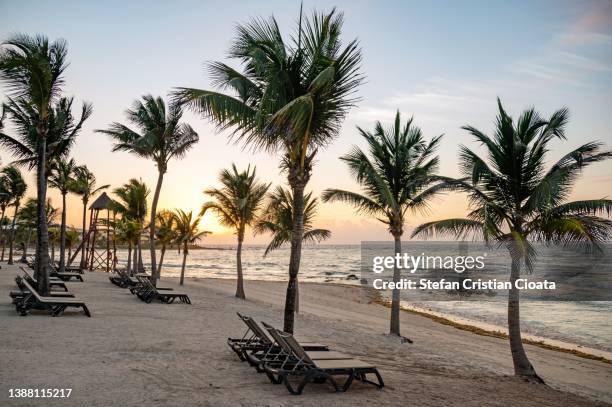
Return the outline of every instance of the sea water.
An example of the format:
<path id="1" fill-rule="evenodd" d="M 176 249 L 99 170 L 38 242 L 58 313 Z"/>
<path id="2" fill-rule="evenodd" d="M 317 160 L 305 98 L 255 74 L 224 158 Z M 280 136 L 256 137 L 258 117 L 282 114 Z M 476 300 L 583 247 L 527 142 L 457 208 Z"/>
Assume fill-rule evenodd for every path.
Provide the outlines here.
<path id="1" fill-rule="evenodd" d="M 542 337 L 564 341 L 612 352 L 612 301 L 545 301 L 521 299 L 521 320 L 523 332 Z M 359 284 L 361 265 L 361 245 L 307 245 L 303 247 L 299 277 L 301 281 L 325 283 Z M 505 298 L 499 298 L 495 301 L 412 301 L 410 291 L 402 291 L 402 302 L 460 318 L 504 327 L 506 323 L 506 307 Z M 189 251 L 185 277 L 235 279 L 236 250 L 234 245 L 217 245 Z M 286 281 L 288 272 L 289 248 L 283 247 L 264 256 L 265 245 L 248 245 L 243 248 L 242 258 L 244 278 L 252 280 Z M 164 259 L 162 276 L 175 277 L 180 275 L 182 256 L 176 249 L 168 249 Z M 416 253 L 426 249 L 429 253 L 445 250 L 449 243 L 437 242 L 418 242 L 412 248 Z M 119 265 L 124 265 L 127 254 L 125 250 L 118 250 Z M 143 261 L 148 263 L 148 250 L 143 250 Z M 609 244 L 606 249 L 609 253 L 612 248 Z"/>

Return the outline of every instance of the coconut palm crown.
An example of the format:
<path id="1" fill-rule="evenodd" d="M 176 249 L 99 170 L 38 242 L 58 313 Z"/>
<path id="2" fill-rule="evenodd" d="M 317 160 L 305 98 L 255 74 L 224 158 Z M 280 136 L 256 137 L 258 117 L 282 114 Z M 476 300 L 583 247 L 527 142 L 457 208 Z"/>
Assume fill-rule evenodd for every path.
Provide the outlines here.
<path id="1" fill-rule="evenodd" d="M 266 233 L 270 233 L 272 238 L 264 253 L 264 257 L 274 250 L 291 241 L 292 232 L 293 210 L 292 204 L 293 200 L 290 190 L 278 185 L 268 196 L 268 200 L 266 206 L 262 211 L 263 215 L 258 219 L 255 225 L 255 231 L 257 234 Z M 314 218 L 317 212 L 318 200 L 312 197 L 312 191 L 304 196 L 304 228 L 303 241 L 310 243 L 318 243 L 331 237 L 331 233 L 328 229 L 313 228 Z"/>

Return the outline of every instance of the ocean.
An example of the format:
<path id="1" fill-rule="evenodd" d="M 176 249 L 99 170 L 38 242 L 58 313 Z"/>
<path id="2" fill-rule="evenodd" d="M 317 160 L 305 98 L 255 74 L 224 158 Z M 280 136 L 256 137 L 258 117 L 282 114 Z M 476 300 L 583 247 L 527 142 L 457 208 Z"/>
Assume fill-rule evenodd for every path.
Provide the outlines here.
<path id="1" fill-rule="evenodd" d="M 521 298 L 521 320 L 523 332 L 540 337 L 547 338 L 612 352 L 612 301 L 557 301 L 553 298 L 539 299 Z M 362 273 L 362 245 L 305 245 L 303 249 L 299 281 L 335 284 L 360 284 Z M 430 300 L 426 297 L 414 298 L 412 291 L 402 290 L 402 304 L 408 307 L 414 306 L 464 320 L 498 326 L 503 329 L 506 325 L 506 311 L 505 294 L 493 299 L 487 297 L 465 300 Z M 235 279 L 235 245 L 216 245 L 190 251 L 187 261 L 186 277 Z M 263 257 L 265 245 L 248 245 L 243 248 L 242 260 L 245 279 L 258 280 L 287 281 L 289 247 L 281 248 Z M 166 252 L 161 276 L 179 276 L 182 258 L 174 248 Z M 410 242 L 410 250 L 416 253 L 449 252 L 449 242 Z M 561 252 L 544 252 L 541 263 L 549 263 L 558 258 L 565 265 L 568 258 L 562 259 Z M 497 271 L 501 277 L 506 276 L 509 268 L 505 262 L 500 263 Z M 125 250 L 118 250 L 119 265 L 125 265 L 127 254 Z M 148 262 L 148 250 L 143 250 L 144 262 Z M 603 268 L 610 272 L 611 264 L 605 263 Z M 605 252 L 612 253 L 612 246 L 608 245 Z M 538 268 L 532 274 L 538 276 Z M 606 286 L 606 293 L 611 288 Z"/>

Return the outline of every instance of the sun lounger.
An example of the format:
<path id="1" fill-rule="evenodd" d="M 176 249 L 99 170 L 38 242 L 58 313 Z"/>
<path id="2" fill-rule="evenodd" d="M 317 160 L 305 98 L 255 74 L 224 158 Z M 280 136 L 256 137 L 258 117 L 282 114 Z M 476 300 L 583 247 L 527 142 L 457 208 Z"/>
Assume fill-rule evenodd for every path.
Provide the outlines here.
<path id="1" fill-rule="evenodd" d="M 150 304 L 153 300 L 158 299 L 163 303 L 170 304 L 177 300 L 182 303 L 191 304 L 190 298 L 186 293 L 182 293 L 169 290 L 160 290 L 153 285 L 148 278 L 140 275 L 136 275 L 143 286 L 141 290 L 135 294 L 143 301 Z"/>
<path id="2" fill-rule="evenodd" d="M 68 292 L 68 289 L 64 281 L 57 279 L 50 278 L 49 283 L 50 289 L 57 288 L 63 289 L 66 292 Z M 37 285 L 37 281 L 31 276 L 27 270 L 20 266 L 20 270 L 24 273 L 24 279 L 25 279 L 32 285 Z"/>
<path id="3" fill-rule="evenodd" d="M 79 266 L 71 266 L 65 265 L 64 268 L 65 272 L 70 272 L 75 273 L 84 274 L 84 270 Z M 59 264 L 56 260 L 53 264 L 55 271 L 59 271 Z"/>
<path id="4" fill-rule="evenodd" d="M 237 313 L 238 317 L 244 322 L 247 327 L 245 334 L 240 338 L 228 338 L 227 342 L 230 347 L 238 356 L 243 361 L 247 361 L 253 366 L 257 368 L 260 364 L 257 359 L 258 356 L 273 354 L 281 351 L 280 346 L 276 345 L 265 332 L 256 322 L 253 318 Z M 319 343 L 302 341 L 303 346 L 310 351 L 327 351 L 328 347 Z"/>
<path id="5" fill-rule="evenodd" d="M 375 366 L 358 359 L 312 359 L 304 349 L 292 335 L 281 331 L 275 330 L 284 347 L 291 351 L 291 356 L 283 364 L 271 363 L 265 363 L 263 367 L 271 381 L 275 383 L 284 383 L 290 393 L 296 395 L 301 394 L 305 386 L 310 382 L 321 383 L 329 382 L 337 392 L 346 392 L 355 379 L 365 383 L 373 384 L 380 389 L 384 387 L 383 379 Z M 346 380 L 343 385 L 339 386 L 334 378 L 336 376 L 345 376 Z M 372 381 L 367 378 L 368 373 L 376 376 L 377 382 Z M 296 387 L 291 382 L 292 377 L 300 379 Z"/>
<path id="6" fill-rule="evenodd" d="M 29 290 L 27 288 L 23 282 L 23 278 L 19 276 L 16 276 L 15 281 L 19 289 L 19 290 L 10 291 L 9 295 L 12 299 L 13 304 L 15 304 L 26 296 L 30 294 Z M 73 293 L 61 291 L 51 291 L 48 296 L 55 297 L 74 297 Z"/>
<path id="7" fill-rule="evenodd" d="M 51 277 L 55 277 L 60 279 L 63 281 L 69 281 L 73 279 L 82 282 L 84 281 L 82 276 L 81 273 L 73 272 L 62 272 L 62 273 L 53 271 L 50 274 Z"/>
<path id="8" fill-rule="evenodd" d="M 126 271 L 122 269 L 115 269 L 116 275 L 109 276 L 109 280 L 114 284 L 122 288 L 132 287 L 136 286 L 140 284 L 138 280 L 128 275 Z"/>
<path id="9" fill-rule="evenodd" d="M 83 282 L 83 277 L 82 279 L 81 273 L 73 272 L 61 272 L 63 273 L 58 272 L 56 267 L 52 264 L 50 264 L 52 271 L 49 273 L 50 277 L 54 277 L 59 279 L 63 281 L 69 281 L 74 279 L 78 281 Z M 26 261 L 26 263 L 31 269 L 35 269 L 35 261 Z"/>
<path id="10" fill-rule="evenodd" d="M 32 308 L 49 310 L 52 316 L 57 316 L 62 314 L 67 307 L 71 307 L 82 308 L 84 313 L 89 317 L 91 317 L 90 312 L 86 305 L 83 301 L 76 298 L 64 298 L 45 296 L 41 296 L 31 284 L 25 279 L 23 279 L 23 283 L 29 294 L 16 304 L 17 311 L 23 316 L 27 315 Z"/>
<path id="11" fill-rule="evenodd" d="M 251 366 L 255 367 L 258 372 L 265 372 L 264 365 L 279 367 L 293 366 L 295 363 L 292 350 L 279 335 L 277 330 L 262 322 L 274 340 L 274 344 L 265 351 L 257 351 L 245 352 L 245 357 Z M 302 346 L 309 357 L 314 360 L 325 360 L 348 359 L 353 359 L 350 355 L 335 351 L 330 351 L 326 346 L 322 348 L 323 345 L 318 344 L 314 349 L 310 349 L 302 343 Z M 274 384 L 279 382 L 271 379 L 274 378 L 269 376 Z"/>
<path id="12" fill-rule="evenodd" d="M 134 278 L 136 278 L 136 284 L 129 286 L 130 292 L 134 295 L 145 297 L 151 291 L 150 288 L 152 285 L 150 282 L 150 275 L 143 273 L 134 274 Z M 173 288 L 168 287 L 156 286 L 156 290 L 161 291 L 173 291 Z"/>

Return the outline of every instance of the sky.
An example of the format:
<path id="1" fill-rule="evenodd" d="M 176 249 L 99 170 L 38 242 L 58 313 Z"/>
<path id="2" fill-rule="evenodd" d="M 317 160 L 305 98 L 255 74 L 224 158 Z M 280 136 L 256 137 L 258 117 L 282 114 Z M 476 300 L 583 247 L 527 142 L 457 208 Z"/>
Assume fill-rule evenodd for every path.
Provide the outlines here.
<path id="1" fill-rule="evenodd" d="M 339 158 L 354 145 L 363 146 L 355 126 L 370 130 L 378 120 L 388 125 L 398 109 L 405 120 L 412 116 L 427 139 L 442 134 L 440 175 L 457 176 L 457 148 L 462 143 L 478 151 L 477 145 L 461 127 L 468 124 L 490 133 L 494 125 L 497 96 L 511 115 L 517 117 L 522 110 L 534 106 L 546 117 L 561 107 L 569 107 L 571 118 L 567 130 L 568 141 L 553 141 L 549 155 L 550 162 L 589 140 L 601 140 L 612 148 L 612 1 L 528 1 L 506 2 L 474 1 L 385 1 L 304 1 L 304 11 L 337 9 L 345 13 L 344 42 L 358 38 L 363 54 L 362 71 L 366 78 L 358 93 L 361 100 L 349 113 L 335 142 L 319 154 L 308 189 L 318 196 L 326 188 L 360 189 Z M 125 123 L 124 111 L 143 94 L 166 96 L 177 86 L 210 89 L 204 65 L 210 61 L 223 61 L 237 67 L 226 55 L 237 25 L 256 17 L 275 16 L 286 38 L 294 32 L 300 8 L 300 1 L 234 1 L 231 7 L 221 7 L 219 1 L 109 1 L 101 2 L 0 0 L 0 39 L 5 40 L 15 33 L 44 34 L 52 39 L 63 38 L 68 41 L 70 65 L 65 76 L 64 94 L 93 103 L 94 113 L 86 123 L 72 154 L 79 163 L 86 164 L 96 175 L 100 185 L 110 184 L 112 189 L 135 177 L 154 187 L 157 175 L 154 164 L 126 153 L 111 153 L 112 143 L 107 136 L 94 132 L 116 121 Z M 187 112 L 183 119 L 199 132 L 200 142 L 182 161 L 170 161 L 158 207 L 198 211 L 206 199 L 202 190 L 218 185 L 218 172 L 234 163 L 241 169 L 253 163 L 261 180 L 278 184 L 287 182 L 278 169 L 278 156 L 252 151 L 234 143 L 199 116 Z M 329 243 L 339 244 L 390 238 L 384 224 L 357 214 L 348 205 L 321 203 L 315 225 L 333 231 Z M 612 161 L 589 167 L 577 183 L 571 199 L 600 198 L 612 195 Z M 466 197 L 452 193 L 434 200 L 428 213 L 408 216 L 407 231 L 424 221 L 466 215 Z M 235 239 L 231 231 L 220 227 L 212 214 L 205 215 L 202 227 L 213 232 L 203 243 L 232 243 Z M 68 224 L 80 227 L 81 206 L 79 196 L 68 197 Z M 247 237 L 247 243 L 267 243 L 268 236 Z M 13 159 L 4 151 L 0 151 L 1 164 L 8 164 Z M 48 193 L 56 206 L 62 201 L 55 190 Z M 30 194 L 34 194 L 34 174 L 28 174 Z"/>

